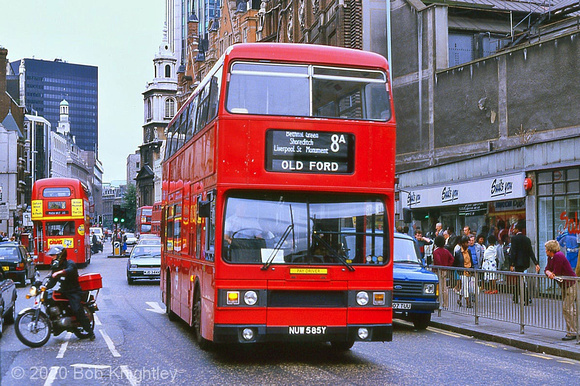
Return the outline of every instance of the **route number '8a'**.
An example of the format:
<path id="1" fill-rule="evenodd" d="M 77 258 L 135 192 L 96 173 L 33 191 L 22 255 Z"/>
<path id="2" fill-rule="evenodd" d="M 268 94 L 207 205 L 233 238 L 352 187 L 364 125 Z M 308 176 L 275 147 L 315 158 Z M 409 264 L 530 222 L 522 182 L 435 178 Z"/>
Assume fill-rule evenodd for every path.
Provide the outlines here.
<path id="1" fill-rule="evenodd" d="M 331 137 L 331 151 L 336 152 L 338 152 L 340 149 L 340 145 L 338 144 L 342 143 L 346 144 L 346 141 L 344 135 L 333 134 Z"/>

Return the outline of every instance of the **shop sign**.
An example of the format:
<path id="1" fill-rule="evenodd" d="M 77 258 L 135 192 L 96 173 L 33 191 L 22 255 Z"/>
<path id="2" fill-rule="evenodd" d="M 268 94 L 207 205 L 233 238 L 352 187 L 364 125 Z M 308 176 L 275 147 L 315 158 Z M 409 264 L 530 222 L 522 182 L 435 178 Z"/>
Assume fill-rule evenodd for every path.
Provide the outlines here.
<path id="1" fill-rule="evenodd" d="M 0 203 L 0 220 L 9 220 L 10 216 L 9 215 L 9 208 L 7 204 L 6 203 L 2 203 L 1 205 Z"/>
<path id="2" fill-rule="evenodd" d="M 401 190 L 402 196 L 402 202 L 406 203 L 406 207 L 413 208 L 438 207 L 444 206 L 491 202 L 495 201 L 525 198 L 526 194 L 524 187 L 525 172 L 502 176 L 453 184 L 442 185 L 418 189 L 409 189 L 405 191 Z"/>
<path id="3" fill-rule="evenodd" d="M 487 213 L 487 204 L 485 203 L 473 203 L 471 204 L 467 204 L 459 206 L 458 210 L 458 214 L 461 216 L 468 216 L 483 215 Z"/>

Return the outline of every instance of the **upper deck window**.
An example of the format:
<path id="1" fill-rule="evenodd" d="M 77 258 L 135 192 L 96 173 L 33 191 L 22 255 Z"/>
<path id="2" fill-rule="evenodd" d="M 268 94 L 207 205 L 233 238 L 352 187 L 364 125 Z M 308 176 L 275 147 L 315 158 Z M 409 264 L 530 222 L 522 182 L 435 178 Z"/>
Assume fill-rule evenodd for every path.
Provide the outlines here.
<path id="1" fill-rule="evenodd" d="M 43 191 L 43 197 L 49 198 L 56 197 L 69 197 L 71 196 L 71 192 L 70 188 L 66 187 L 55 187 L 53 188 L 45 188 Z"/>
<path id="2" fill-rule="evenodd" d="M 389 95 L 387 89 L 387 78 L 385 73 L 380 71 L 301 65 L 292 65 L 237 62 L 233 63 L 226 101 L 226 108 L 230 113 L 247 114 L 293 116 L 314 116 L 318 117 L 385 121 L 391 118 Z"/>

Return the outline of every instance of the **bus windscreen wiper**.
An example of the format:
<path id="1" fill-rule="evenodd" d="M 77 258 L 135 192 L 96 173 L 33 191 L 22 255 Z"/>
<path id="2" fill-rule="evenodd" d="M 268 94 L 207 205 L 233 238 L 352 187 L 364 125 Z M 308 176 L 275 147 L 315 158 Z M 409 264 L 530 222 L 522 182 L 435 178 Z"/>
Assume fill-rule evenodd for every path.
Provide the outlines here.
<path id="1" fill-rule="evenodd" d="M 295 225 L 291 224 L 286 228 L 282 236 L 275 246 L 272 252 L 265 263 L 264 264 L 261 268 L 261 270 L 267 270 L 268 268 L 271 264 L 280 249 L 288 236 L 293 230 L 294 226 Z"/>
<path id="2" fill-rule="evenodd" d="M 315 233 L 312 234 L 313 238 L 314 238 L 318 241 L 330 252 L 330 256 L 333 257 L 338 260 L 350 270 L 348 271 L 355 271 L 355 269 L 352 265 L 348 263 L 344 257 L 340 256 L 340 255 L 330 244 Z"/>

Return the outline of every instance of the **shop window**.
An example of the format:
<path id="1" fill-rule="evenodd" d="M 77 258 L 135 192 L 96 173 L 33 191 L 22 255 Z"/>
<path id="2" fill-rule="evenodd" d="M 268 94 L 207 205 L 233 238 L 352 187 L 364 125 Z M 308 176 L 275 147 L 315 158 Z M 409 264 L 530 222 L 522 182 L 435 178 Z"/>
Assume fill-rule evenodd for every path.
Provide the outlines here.
<path id="1" fill-rule="evenodd" d="M 573 268 L 577 265 L 578 251 L 577 245 L 580 240 L 580 234 L 576 233 L 580 214 L 580 168 L 574 168 L 537 173 L 538 189 L 538 256 L 543 267 L 546 262 L 546 257 L 543 251 L 543 246 L 546 241 L 556 239 L 560 244 Z"/>

